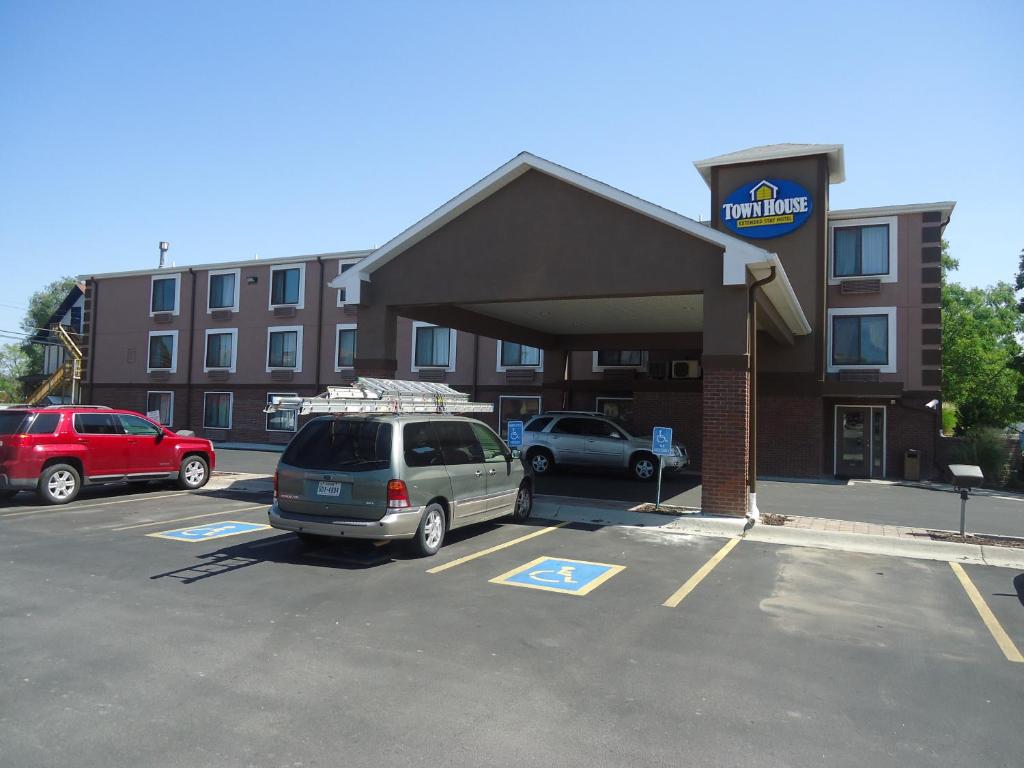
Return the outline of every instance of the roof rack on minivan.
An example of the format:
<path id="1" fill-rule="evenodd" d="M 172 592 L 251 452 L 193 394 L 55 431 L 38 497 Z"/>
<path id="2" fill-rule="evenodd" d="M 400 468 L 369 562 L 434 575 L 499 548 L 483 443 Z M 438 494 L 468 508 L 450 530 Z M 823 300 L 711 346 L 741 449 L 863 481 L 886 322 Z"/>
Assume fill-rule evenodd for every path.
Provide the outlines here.
<path id="1" fill-rule="evenodd" d="M 360 377 L 351 385 L 343 387 L 329 387 L 325 393 L 315 397 L 273 396 L 265 412 L 270 413 L 285 410 L 297 410 L 301 415 L 316 414 L 376 414 L 493 412 L 494 404 L 472 402 L 467 394 L 462 393 L 447 385 L 439 383 Z"/>

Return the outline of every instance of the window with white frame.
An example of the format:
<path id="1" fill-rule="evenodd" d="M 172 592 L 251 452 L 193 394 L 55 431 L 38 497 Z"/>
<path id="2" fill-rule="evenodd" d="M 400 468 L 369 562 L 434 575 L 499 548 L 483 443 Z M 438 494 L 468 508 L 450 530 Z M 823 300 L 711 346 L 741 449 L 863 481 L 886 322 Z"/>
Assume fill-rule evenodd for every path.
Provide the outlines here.
<path id="1" fill-rule="evenodd" d="M 203 427 L 209 429 L 231 429 L 232 421 L 233 393 L 227 392 L 205 392 L 204 397 Z"/>
<path id="2" fill-rule="evenodd" d="M 232 373 L 236 370 L 238 329 L 206 329 L 205 334 L 206 347 L 204 361 L 204 373 L 213 370 L 225 370 Z"/>
<path id="3" fill-rule="evenodd" d="M 877 278 L 884 282 L 894 282 L 897 275 L 897 217 L 881 217 L 880 218 L 830 221 L 829 226 L 830 235 L 831 269 L 830 281 L 834 284 L 850 278 Z"/>
<path id="4" fill-rule="evenodd" d="M 415 372 L 423 368 L 442 368 L 450 372 L 455 370 L 456 346 L 456 333 L 453 329 L 420 322 L 414 322 L 413 329 L 412 362 L 411 369 Z"/>
<path id="5" fill-rule="evenodd" d="M 538 348 L 511 342 L 498 341 L 498 349 L 497 372 L 503 372 L 510 368 L 530 367 L 531 368 L 542 369 L 543 357 L 542 351 Z"/>
<path id="6" fill-rule="evenodd" d="M 645 369 L 647 360 L 647 352 L 637 350 L 601 350 L 593 352 L 593 368 L 595 372 L 611 368 L 628 368 Z"/>
<path id="7" fill-rule="evenodd" d="M 339 260 L 339 276 L 343 274 L 353 267 L 358 263 L 358 260 L 350 261 L 343 261 Z M 340 287 L 337 292 L 337 306 L 341 307 L 346 304 L 346 289 Z"/>
<path id="8" fill-rule="evenodd" d="M 620 423 L 626 425 L 632 425 L 634 409 L 632 398 L 620 397 L 595 397 L 595 410 Z"/>
<path id="9" fill-rule="evenodd" d="M 270 276 L 270 308 L 291 306 L 297 308 L 302 308 L 304 304 L 304 283 L 305 263 L 295 265 L 283 265 L 271 267 Z"/>
<path id="10" fill-rule="evenodd" d="M 507 436 L 507 422 L 517 420 L 525 422 L 531 417 L 541 412 L 541 398 L 537 396 L 511 396 L 501 395 L 499 399 L 499 431 L 502 436 Z"/>
<path id="11" fill-rule="evenodd" d="M 876 369 L 884 373 L 896 372 L 896 307 L 861 307 L 857 308 L 836 308 L 828 310 L 828 371 L 834 372 L 844 369 Z"/>
<path id="12" fill-rule="evenodd" d="M 151 418 L 168 427 L 172 426 L 173 422 L 173 417 L 174 395 L 173 391 L 147 391 L 146 414 Z"/>
<path id="13" fill-rule="evenodd" d="M 226 270 L 213 270 L 209 271 L 208 302 L 207 313 L 216 310 L 229 310 L 235 312 L 239 310 L 240 269 L 228 269 Z"/>
<path id="14" fill-rule="evenodd" d="M 266 431 L 275 432 L 294 432 L 297 430 L 298 418 L 298 410 L 287 409 L 265 414 L 266 418 Z M 273 397 L 297 397 L 297 393 L 288 393 L 274 392 L 267 394 L 267 406 L 271 405 Z"/>
<path id="15" fill-rule="evenodd" d="M 336 343 L 335 372 L 353 368 L 355 362 L 357 339 L 357 326 L 353 324 L 336 324 Z"/>
<path id="16" fill-rule="evenodd" d="M 170 275 L 153 275 L 151 282 L 150 316 L 159 313 L 170 313 L 178 316 L 180 305 L 180 273 Z"/>
<path id="17" fill-rule="evenodd" d="M 153 331 L 149 332 L 147 359 L 147 372 L 161 372 L 176 373 L 178 330 L 173 331 Z"/>
<path id="18" fill-rule="evenodd" d="M 267 372 L 277 369 L 285 369 L 300 372 L 302 363 L 302 342 L 303 330 L 302 326 L 282 326 L 268 328 L 267 356 Z"/>

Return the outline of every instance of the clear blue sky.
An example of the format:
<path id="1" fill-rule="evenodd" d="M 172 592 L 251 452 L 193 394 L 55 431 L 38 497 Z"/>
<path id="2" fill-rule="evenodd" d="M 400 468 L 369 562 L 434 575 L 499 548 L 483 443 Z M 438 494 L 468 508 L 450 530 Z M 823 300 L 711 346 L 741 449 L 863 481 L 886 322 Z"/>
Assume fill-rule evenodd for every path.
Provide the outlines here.
<path id="1" fill-rule="evenodd" d="M 845 143 L 848 181 L 832 188 L 832 208 L 950 200 L 959 201 L 947 233 L 964 283 L 985 284 L 1012 277 L 1024 239 L 1019 211 L 1024 175 L 1024 68 L 1020 50 L 1024 3 L 754 3 L 542 2 L 538 3 L 38 2 L 0 1 L 0 329 L 16 329 L 29 293 L 56 276 L 153 267 L 162 238 L 178 265 L 370 247 L 384 242 L 524 148 L 694 218 L 709 215 L 708 190 L 690 163 L 697 159 L 758 144 L 785 142 Z"/>

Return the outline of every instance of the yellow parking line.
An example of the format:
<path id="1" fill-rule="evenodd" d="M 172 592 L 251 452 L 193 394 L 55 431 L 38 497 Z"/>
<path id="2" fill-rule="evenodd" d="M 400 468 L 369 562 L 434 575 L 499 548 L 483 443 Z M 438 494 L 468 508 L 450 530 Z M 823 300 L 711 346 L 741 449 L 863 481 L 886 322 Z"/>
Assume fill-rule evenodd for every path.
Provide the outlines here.
<path id="1" fill-rule="evenodd" d="M 666 607 L 677 607 L 721 561 L 739 543 L 740 539 L 736 538 L 730 540 L 710 559 L 687 580 L 684 584 L 662 604 Z"/>
<path id="2" fill-rule="evenodd" d="M 132 525 L 113 528 L 114 531 L 122 531 L 145 527 L 177 523 L 207 517 L 228 515 L 258 509 L 268 509 L 270 504 L 261 504 L 209 513 L 200 514 L 169 520 L 163 520 L 136 524 Z"/>
<path id="3" fill-rule="evenodd" d="M 1005 631 L 968 575 L 959 563 L 949 562 L 951 567 L 996 643 L 1009 662 L 1024 663 L 1024 658 L 1011 639 Z"/>
<path id="4" fill-rule="evenodd" d="M 512 546 L 537 537 L 558 529 L 568 524 L 569 520 L 550 527 L 546 527 L 523 536 L 509 541 L 477 552 L 443 564 L 427 570 L 427 574 L 435 574 Z"/>
<path id="5" fill-rule="evenodd" d="M 66 506 L 58 505 L 11 513 L 0 514 L 0 517 L 6 518 L 36 514 L 44 512 L 73 512 L 79 510 L 124 503 L 129 503 L 135 501 L 149 501 L 179 496 L 188 493 L 187 490 L 174 493 L 156 496 L 138 495 L 125 499 L 118 499 L 91 504 Z"/>

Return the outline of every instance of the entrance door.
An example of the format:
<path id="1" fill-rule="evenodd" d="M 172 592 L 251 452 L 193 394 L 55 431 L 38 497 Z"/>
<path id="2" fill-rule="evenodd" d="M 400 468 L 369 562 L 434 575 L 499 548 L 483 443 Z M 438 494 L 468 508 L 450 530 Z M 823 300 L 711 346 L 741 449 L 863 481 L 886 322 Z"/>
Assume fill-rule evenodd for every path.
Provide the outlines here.
<path id="1" fill-rule="evenodd" d="M 883 478 L 885 473 L 885 406 L 838 406 L 836 410 L 835 433 L 835 474 L 841 477 L 864 478 Z"/>

